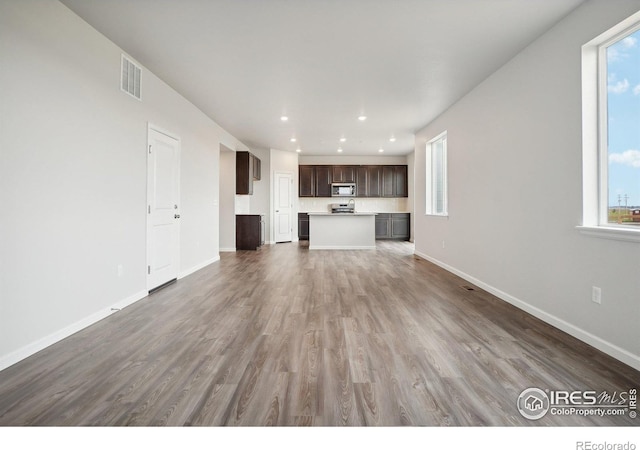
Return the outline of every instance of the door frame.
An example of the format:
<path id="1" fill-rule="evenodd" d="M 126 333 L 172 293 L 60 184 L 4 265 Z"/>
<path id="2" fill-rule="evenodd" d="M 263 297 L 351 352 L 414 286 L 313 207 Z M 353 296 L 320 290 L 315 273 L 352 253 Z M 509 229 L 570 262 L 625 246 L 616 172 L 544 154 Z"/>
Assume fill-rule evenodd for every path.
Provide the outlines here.
<path id="1" fill-rule="evenodd" d="M 180 181 L 181 155 L 181 138 L 176 134 L 152 123 L 148 121 L 147 126 L 146 161 L 146 193 L 145 204 L 146 226 L 146 262 L 145 266 L 146 280 L 145 285 L 148 292 L 165 285 L 155 286 L 150 286 L 150 277 L 149 268 L 151 265 L 151 236 L 150 229 L 151 225 L 150 202 L 152 191 L 152 184 L 150 178 L 150 157 L 151 135 L 152 131 L 162 134 L 176 141 L 178 146 L 177 170 L 176 181 L 177 179 L 176 193 L 178 201 L 178 206 L 177 213 L 181 211 L 180 204 L 180 189 L 181 185 Z M 175 253 L 176 262 L 175 275 L 175 279 L 178 279 L 180 264 L 180 220 L 176 221 L 177 233 L 177 239 Z M 175 281 L 171 279 L 169 282 Z"/>
<path id="2" fill-rule="evenodd" d="M 277 185 L 278 181 L 278 175 L 281 174 L 290 176 L 292 182 L 290 186 L 290 197 L 292 202 L 290 214 L 291 242 L 297 241 L 297 232 L 294 234 L 294 193 L 295 175 L 292 171 L 277 170 L 273 172 L 273 202 L 271 210 L 271 233 L 272 241 L 275 245 L 277 242 L 276 238 L 277 234 L 276 229 L 276 222 L 277 218 L 276 213 L 276 206 L 278 189 Z"/>

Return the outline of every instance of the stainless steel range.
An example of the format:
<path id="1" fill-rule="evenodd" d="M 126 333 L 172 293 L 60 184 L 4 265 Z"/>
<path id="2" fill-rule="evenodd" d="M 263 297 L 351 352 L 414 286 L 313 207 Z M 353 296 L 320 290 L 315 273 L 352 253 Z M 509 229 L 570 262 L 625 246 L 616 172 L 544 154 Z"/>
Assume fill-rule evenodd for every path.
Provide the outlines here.
<path id="1" fill-rule="evenodd" d="M 349 203 L 336 203 L 330 204 L 331 212 L 332 213 L 354 213 L 355 211 L 355 202 L 350 201 Z"/>

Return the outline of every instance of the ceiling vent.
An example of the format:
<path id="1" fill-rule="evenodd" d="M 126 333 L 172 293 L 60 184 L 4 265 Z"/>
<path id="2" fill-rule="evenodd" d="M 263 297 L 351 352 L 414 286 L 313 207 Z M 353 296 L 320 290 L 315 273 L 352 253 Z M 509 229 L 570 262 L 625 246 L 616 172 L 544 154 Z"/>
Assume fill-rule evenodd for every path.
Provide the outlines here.
<path id="1" fill-rule="evenodd" d="M 127 56 L 122 55 L 121 70 L 121 90 L 129 94 L 139 100 L 141 100 L 141 67 L 137 65 L 126 57 Z"/>

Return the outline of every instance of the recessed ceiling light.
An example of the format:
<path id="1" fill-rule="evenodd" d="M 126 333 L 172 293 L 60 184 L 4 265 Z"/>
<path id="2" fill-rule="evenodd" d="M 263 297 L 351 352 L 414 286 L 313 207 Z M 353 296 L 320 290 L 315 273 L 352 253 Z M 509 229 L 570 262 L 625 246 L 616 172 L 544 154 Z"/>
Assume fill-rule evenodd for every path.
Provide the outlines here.
<path id="1" fill-rule="evenodd" d="M 299 147 L 297 150 L 296 148 L 296 152 L 300 153 L 301 151 L 301 150 Z"/>
<path id="2" fill-rule="evenodd" d="M 381 148 L 379 150 L 380 153 L 384 152 L 384 150 L 385 149 Z"/>
<path id="3" fill-rule="evenodd" d="M 396 140 L 396 138 L 394 137 L 392 137 L 388 140 L 391 142 L 395 142 Z"/>
<path id="4" fill-rule="evenodd" d="M 337 151 L 338 153 L 339 151 L 339 153 L 343 151 L 342 148 L 338 148 Z"/>
<path id="5" fill-rule="evenodd" d="M 340 140 L 340 142 L 345 142 L 346 140 L 346 138 L 345 137 L 341 137 Z"/>
<path id="6" fill-rule="evenodd" d="M 364 121 L 368 118 L 366 116 L 362 115 L 358 117 L 358 120 L 360 121 Z"/>
<path id="7" fill-rule="evenodd" d="M 288 121 L 288 117 L 286 116 L 281 116 L 280 120 L 284 122 Z"/>
<path id="8" fill-rule="evenodd" d="M 290 142 L 296 142 L 296 138 L 294 137 L 293 136 L 290 140 Z"/>

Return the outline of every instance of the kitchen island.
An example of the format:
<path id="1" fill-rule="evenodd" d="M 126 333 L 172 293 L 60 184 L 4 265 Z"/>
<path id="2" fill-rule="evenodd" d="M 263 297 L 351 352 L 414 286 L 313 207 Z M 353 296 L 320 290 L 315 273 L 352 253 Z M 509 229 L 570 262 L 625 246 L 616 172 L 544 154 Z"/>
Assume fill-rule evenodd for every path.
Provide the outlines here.
<path id="1" fill-rule="evenodd" d="M 359 249 L 375 249 L 375 219 L 376 213 L 370 212 L 338 213 L 318 212 L 309 212 L 309 250 L 328 249 L 334 250 Z"/>

